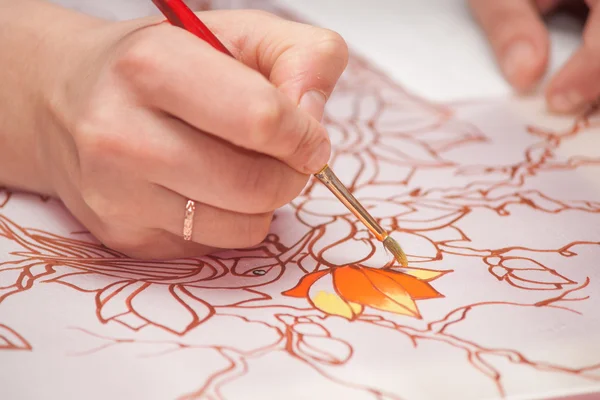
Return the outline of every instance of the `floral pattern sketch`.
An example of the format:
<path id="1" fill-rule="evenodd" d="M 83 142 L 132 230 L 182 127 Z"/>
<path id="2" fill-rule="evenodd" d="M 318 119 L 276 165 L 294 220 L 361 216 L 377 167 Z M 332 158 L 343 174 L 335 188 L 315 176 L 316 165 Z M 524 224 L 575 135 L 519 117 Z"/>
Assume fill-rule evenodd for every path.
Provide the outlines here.
<path id="1" fill-rule="evenodd" d="M 411 94 L 355 54 L 328 105 L 324 121 L 334 144 L 332 167 L 384 228 L 392 230 L 407 252 L 410 267 L 401 268 L 342 205 L 320 184 L 312 181 L 294 202 L 278 211 L 270 234 L 261 245 L 202 258 L 143 263 L 101 246 L 83 230 L 58 201 L 0 189 L 0 399 L 58 398 L 226 399 L 337 398 L 351 399 L 526 398 L 600 391 L 600 127 L 594 108 L 572 121 L 528 116 L 533 102 L 516 107 L 509 101 L 482 101 L 443 105 L 430 103 Z M 223 7 L 265 8 L 289 18 L 294 17 L 267 1 L 189 1 L 196 9 Z"/>

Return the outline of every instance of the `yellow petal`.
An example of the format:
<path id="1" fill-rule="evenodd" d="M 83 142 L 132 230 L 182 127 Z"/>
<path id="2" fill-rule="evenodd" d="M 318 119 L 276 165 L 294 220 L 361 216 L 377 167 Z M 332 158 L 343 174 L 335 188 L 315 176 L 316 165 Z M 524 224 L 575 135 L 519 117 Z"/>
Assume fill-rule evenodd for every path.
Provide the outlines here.
<path id="1" fill-rule="evenodd" d="M 309 297 L 315 307 L 325 313 L 333 315 L 337 315 L 351 320 L 356 318 L 362 311 L 362 307 L 358 304 L 352 305 L 337 294 L 333 287 L 333 281 L 331 275 L 325 275 L 311 286 L 309 293 Z"/>
<path id="2" fill-rule="evenodd" d="M 405 274 L 410 275 L 421 280 L 426 281 L 430 281 L 435 279 L 446 273 L 448 271 L 438 271 L 425 269 L 411 268 L 406 268 L 399 271 Z"/>
<path id="3" fill-rule="evenodd" d="M 420 318 L 420 314 L 418 312 L 413 312 L 393 301 L 389 300 L 373 308 L 377 308 L 383 311 L 386 311 L 401 315 L 404 315 L 412 317 Z"/>
<path id="4" fill-rule="evenodd" d="M 328 314 L 341 316 L 348 319 L 354 319 L 355 317 L 354 308 L 352 307 L 340 297 L 334 293 L 329 293 L 324 291 L 320 291 L 311 299 L 315 307 Z"/>
<path id="5" fill-rule="evenodd" d="M 361 314 L 363 310 L 363 306 L 360 304 L 352 302 L 348 302 L 348 303 L 355 315 L 359 315 Z"/>

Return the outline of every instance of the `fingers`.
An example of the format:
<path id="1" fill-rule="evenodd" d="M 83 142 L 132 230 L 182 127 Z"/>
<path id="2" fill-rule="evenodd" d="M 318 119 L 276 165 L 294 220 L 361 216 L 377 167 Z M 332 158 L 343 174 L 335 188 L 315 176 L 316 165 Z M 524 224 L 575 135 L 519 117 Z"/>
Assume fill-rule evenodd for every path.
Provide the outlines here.
<path id="1" fill-rule="evenodd" d="M 308 181 L 309 176 L 300 173 L 281 161 L 262 154 L 238 148 L 213 136 L 198 131 L 186 124 L 167 116 L 159 117 L 149 115 L 146 119 L 139 118 L 139 128 L 130 127 L 145 134 L 146 144 L 139 159 L 141 163 L 131 167 L 139 169 L 139 164 L 144 165 L 144 173 L 149 180 L 184 196 L 218 208 L 244 214 L 259 214 L 271 212 L 285 205 L 298 196 Z M 113 154 L 126 153 L 112 150 Z"/>
<path id="2" fill-rule="evenodd" d="M 91 204 L 83 202 L 74 205 L 70 204 L 70 209 L 79 221 L 81 221 L 100 242 L 107 247 L 122 253 L 128 257 L 140 259 L 173 259 L 191 257 L 198 257 L 213 253 L 222 248 L 191 241 L 185 241 L 182 236 L 183 224 L 183 215 L 181 219 L 181 232 L 170 232 L 165 229 L 170 226 L 164 223 L 164 216 L 167 211 L 177 212 L 177 208 L 168 209 L 163 207 L 149 209 L 158 205 L 154 197 L 146 196 L 152 192 L 141 188 L 153 187 L 147 184 L 135 189 L 135 198 L 117 202 L 108 210 L 106 206 L 98 208 Z M 138 207 L 132 208 L 130 203 L 135 203 Z M 166 201 L 163 205 L 171 206 Z M 159 192 L 155 188 L 153 192 Z"/>
<path id="3" fill-rule="evenodd" d="M 319 121 L 322 117 L 325 103 L 347 65 L 348 59 L 348 46 L 340 35 L 329 30 L 285 20 L 263 12 L 216 11 L 202 14 L 202 19 L 223 38 L 232 38 L 227 44 L 235 56 L 247 65 L 259 71 L 284 93 Z"/>
<path id="4" fill-rule="evenodd" d="M 90 203 L 92 211 L 103 223 L 94 225 L 102 227 L 95 232 L 101 240 L 112 248 L 121 250 L 129 255 L 151 250 L 148 245 L 159 239 L 163 241 L 170 237 L 168 249 L 157 250 L 152 254 L 174 254 L 182 255 L 218 249 L 245 248 L 260 244 L 268 234 L 272 220 L 273 212 L 258 214 L 244 214 L 229 211 L 190 199 L 159 185 L 138 182 L 131 185 L 131 193 L 126 197 L 114 197 L 102 202 L 96 201 Z M 196 201 L 191 242 L 203 247 L 183 243 L 183 230 L 187 199 Z M 171 234 L 165 237 L 164 232 Z"/>
<path id="5" fill-rule="evenodd" d="M 563 113 L 575 112 L 587 104 L 597 99 L 600 95 L 600 8 L 594 3 L 584 31 L 583 44 L 561 70 L 552 79 L 548 87 L 546 94 L 549 108 L 554 112 Z"/>
<path id="6" fill-rule="evenodd" d="M 210 247 L 231 249 L 236 248 L 246 248 L 260 244 L 268 234 L 272 220 L 273 212 L 258 214 L 244 214 L 232 212 L 197 202 L 194 214 L 192 236 L 191 241 Z M 147 209 L 145 215 L 153 215 L 152 220 L 147 222 L 154 224 L 181 238 L 185 213 L 185 207 L 188 199 L 165 188 L 154 185 L 150 190 L 152 194 L 152 201 L 146 204 Z M 154 210 L 164 210 L 158 215 Z"/>
<path id="7" fill-rule="evenodd" d="M 219 249 L 245 248 L 260 244 L 268 234 L 273 214 L 272 212 L 254 215 L 231 212 L 197 202 L 194 214 L 193 234 L 190 242 L 183 239 L 183 230 L 187 198 L 158 185 L 132 180 L 129 185 L 130 193 L 106 195 L 106 192 L 84 199 L 85 203 L 74 208 L 73 212 L 79 220 L 85 223 L 96 237 L 106 246 L 134 258 L 155 259 L 191 257 L 200 256 L 211 253 Z"/>
<path id="8" fill-rule="evenodd" d="M 548 62 L 549 52 L 549 40 L 548 33 L 539 15 L 538 11 L 532 2 L 527 0 L 506 0 L 500 1 L 478 0 L 469 0 L 472 11 L 485 33 L 491 45 L 497 60 L 508 82 L 518 90 L 523 91 L 531 89 L 539 80 L 545 71 Z"/>
<path id="9" fill-rule="evenodd" d="M 317 173 L 327 162 L 330 154 L 330 144 L 325 130 L 318 121 L 298 108 L 296 104 L 274 86 L 258 72 L 215 50 L 196 37 L 180 29 L 163 24 L 146 28 L 129 38 L 115 67 L 116 73 L 132 86 L 143 104 L 166 112 L 201 130 L 240 147 L 269 155 L 282 160 L 303 174 Z"/>

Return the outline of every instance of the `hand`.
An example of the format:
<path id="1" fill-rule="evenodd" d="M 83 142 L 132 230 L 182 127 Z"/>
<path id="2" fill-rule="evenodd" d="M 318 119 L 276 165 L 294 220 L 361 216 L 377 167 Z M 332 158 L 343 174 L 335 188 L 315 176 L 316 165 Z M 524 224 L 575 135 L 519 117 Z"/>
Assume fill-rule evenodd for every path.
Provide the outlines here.
<path id="1" fill-rule="evenodd" d="M 549 57 L 549 36 L 540 16 L 553 10 L 565 2 L 560 0 L 469 0 L 473 12 L 488 37 L 506 79 L 517 89 L 522 91 L 527 90 L 537 83 L 546 70 Z M 566 64 L 551 80 L 546 90 L 546 97 L 550 110 L 561 113 L 568 113 L 577 111 L 587 104 L 596 100 L 600 94 L 600 0 L 585 0 L 590 9 L 583 35 L 583 44 Z M 576 1 L 568 0 L 571 4 Z"/>
<path id="2" fill-rule="evenodd" d="M 339 35 L 329 31 L 284 20 L 262 12 L 246 11 L 203 12 L 200 16 L 238 60 L 222 54 L 188 32 L 153 19 L 114 24 L 107 23 L 78 35 L 53 87 L 52 112 L 55 127 L 39 136 L 40 150 L 55 191 L 75 216 L 107 246 L 137 258 L 168 258 L 203 255 L 216 249 L 249 247 L 260 243 L 268 233 L 274 211 L 300 194 L 310 176 L 326 164 L 330 154 L 329 138 L 320 121 L 325 103 L 347 63 L 347 47 Z M 197 201 L 192 242 L 186 242 L 181 238 L 187 198 Z"/>

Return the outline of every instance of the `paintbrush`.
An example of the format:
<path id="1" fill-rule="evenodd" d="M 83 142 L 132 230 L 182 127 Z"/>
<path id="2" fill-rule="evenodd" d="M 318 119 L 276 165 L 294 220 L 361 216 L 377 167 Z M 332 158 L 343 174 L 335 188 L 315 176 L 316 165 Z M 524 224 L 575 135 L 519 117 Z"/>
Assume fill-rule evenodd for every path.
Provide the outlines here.
<path id="1" fill-rule="evenodd" d="M 398 242 L 391 237 L 376 221 L 340 181 L 327 164 L 320 171 L 314 175 L 321 182 L 357 217 L 384 246 L 387 250 L 391 252 L 397 261 L 403 266 L 408 266 L 407 257 Z M 208 43 L 216 49 L 230 56 L 234 57 L 209 29 L 197 16 L 194 12 L 189 9 L 182 0 L 152 0 L 153 2 L 172 25 L 186 30 Z"/>

